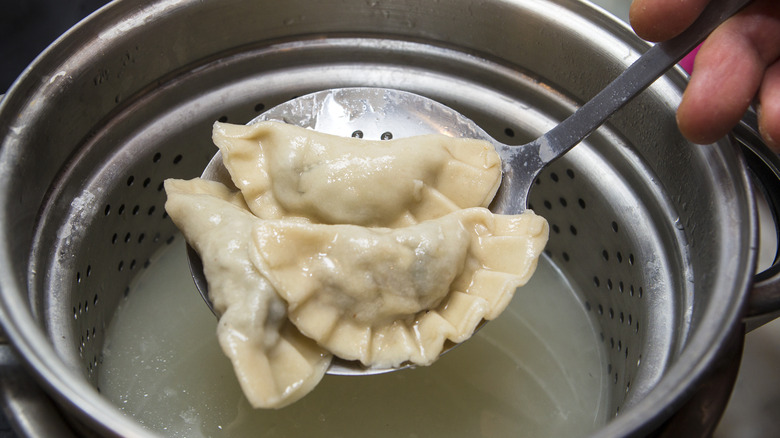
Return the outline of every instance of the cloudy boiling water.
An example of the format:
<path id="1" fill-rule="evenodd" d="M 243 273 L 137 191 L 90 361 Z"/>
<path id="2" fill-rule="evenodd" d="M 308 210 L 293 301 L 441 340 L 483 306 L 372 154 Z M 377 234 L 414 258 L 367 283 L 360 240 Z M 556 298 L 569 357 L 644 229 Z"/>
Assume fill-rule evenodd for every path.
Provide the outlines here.
<path id="1" fill-rule="evenodd" d="M 276 410 L 254 410 L 245 401 L 228 360 L 222 354 L 216 339 L 216 320 L 193 287 L 186 261 L 182 238 L 166 248 L 136 280 L 109 327 L 99 378 L 100 390 L 123 411 L 148 427 L 165 435 L 187 437 L 291 437 L 295 436 L 386 437 L 497 437 L 580 436 L 605 423 L 607 388 L 603 346 L 574 291 L 549 261 L 543 257 L 531 282 L 517 292 L 507 311 L 465 343 L 444 356 L 433 365 L 381 375 L 360 377 L 326 376 L 312 393 L 287 408 Z"/>

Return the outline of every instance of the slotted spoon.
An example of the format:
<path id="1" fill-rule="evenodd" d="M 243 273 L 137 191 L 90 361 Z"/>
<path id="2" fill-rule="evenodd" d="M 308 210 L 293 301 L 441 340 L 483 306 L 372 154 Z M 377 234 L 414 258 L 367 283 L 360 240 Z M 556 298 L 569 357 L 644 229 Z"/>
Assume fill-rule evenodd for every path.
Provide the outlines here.
<path id="1" fill-rule="evenodd" d="M 691 27 L 673 39 L 654 45 L 600 92 L 557 126 L 531 142 L 520 146 L 503 144 L 494 139 L 472 121 L 451 108 L 425 97 L 401 90 L 377 88 L 345 88 L 324 90 L 293 99 L 270 109 L 248 123 L 271 120 L 285 122 L 329 134 L 383 140 L 435 133 L 458 137 L 482 139 L 492 143 L 501 158 L 503 178 L 499 192 L 491 208 L 499 213 L 516 214 L 525 210 L 528 192 L 536 177 L 546 165 L 562 155 L 598 128 L 613 114 L 667 71 L 708 36 L 716 27 L 752 0 L 713 0 Z M 335 357 L 327 373 L 338 375 L 367 375 L 393 371 L 401 368 L 382 369 L 366 368 L 358 362 L 340 360 Z M 188 245 L 188 256 L 193 279 L 205 302 L 214 311 L 208 295 L 208 288 L 201 261 L 197 253 Z M 202 177 L 234 186 L 218 152 L 204 170 Z M 442 354 L 454 346 L 450 345 Z"/>

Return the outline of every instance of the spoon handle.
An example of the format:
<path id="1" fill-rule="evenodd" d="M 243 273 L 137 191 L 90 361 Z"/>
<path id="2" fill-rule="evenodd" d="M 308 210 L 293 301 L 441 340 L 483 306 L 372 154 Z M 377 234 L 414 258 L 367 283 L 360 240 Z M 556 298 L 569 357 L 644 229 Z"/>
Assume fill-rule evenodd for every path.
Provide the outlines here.
<path id="1" fill-rule="evenodd" d="M 539 147 L 539 158 L 546 164 L 566 152 L 603 124 L 605 120 L 672 67 L 707 37 L 717 26 L 748 4 L 752 0 L 712 0 L 694 23 L 681 34 L 669 40 L 655 45 L 646 52 L 613 81 L 594 97 L 561 123 L 535 141 Z"/>

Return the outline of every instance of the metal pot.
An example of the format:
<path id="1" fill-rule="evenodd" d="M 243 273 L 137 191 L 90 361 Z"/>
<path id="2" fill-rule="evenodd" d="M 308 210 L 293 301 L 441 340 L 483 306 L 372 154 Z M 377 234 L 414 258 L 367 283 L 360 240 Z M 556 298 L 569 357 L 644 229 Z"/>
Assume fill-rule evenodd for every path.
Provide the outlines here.
<path id="1" fill-rule="evenodd" d="M 117 0 L 72 29 L 44 52 L 19 78 L 0 105 L 0 199 L 3 242 L 0 248 L 0 314 L 6 334 L 27 367 L 80 433 L 141 437 L 148 432 L 104 399 L 95 386 L 106 326 L 135 273 L 176 231 L 162 212 L 162 178 L 197 176 L 211 156 L 210 127 L 214 120 L 248 121 L 265 108 L 307 92 L 346 86 L 381 86 L 421 93 L 458 109 L 504 142 L 521 144 L 550 128 L 612 79 L 647 47 L 629 29 L 591 6 L 574 1 L 348 0 L 267 2 L 181 0 L 144 2 Z M 646 435 L 660 428 L 689 402 L 718 368 L 740 348 L 744 316 L 778 309 L 778 270 L 763 275 L 759 288 L 751 291 L 757 247 L 756 209 L 751 180 L 738 142 L 731 138 L 705 147 L 689 144 L 677 132 L 674 114 L 687 78 L 679 70 L 661 79 L 584 142 L 548 169 L 531 193 L 530 205 L 549 220 L 553 231 L 547 254 L 580 288 L 584 306 L 598 322 L 608 356 L 612 419 L 595 436 Z M 133 246 L 115 246 L 123 239 L 138 241 Z"/>

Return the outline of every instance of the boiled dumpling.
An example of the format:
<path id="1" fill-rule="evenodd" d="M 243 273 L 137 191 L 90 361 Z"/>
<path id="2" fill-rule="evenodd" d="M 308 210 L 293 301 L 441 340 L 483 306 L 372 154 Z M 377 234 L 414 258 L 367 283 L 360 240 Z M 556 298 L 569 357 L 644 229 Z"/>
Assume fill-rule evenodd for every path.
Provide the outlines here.
<path id="1" fill-rule="evenodd" d="M 430 135 L 384 141 L 374 141 L 330 135 L 279 122 L 261 122 L 248 125 L 236 125 L 216 122 L 213 129 L 213 141 L 220 149 L 224 163 L 236 187 L 242 192 L 249 207 L 258 217 L 266 219 L 299 216 L 307 218 L 316 223 L 398 227 L 442 216 L 457 209 L 488 205 L 494 196 L 501 180 L 500 159 L 491 144 L 480 140 L 451 138 L 440 135 Z"/>
<path id="2" fill-rule="evenodd" d="M 262 221 L 253 233 L 257 250 L 255 264 L 288 304 L 289 318 L 303 334 L 315 340 L 336 356 L 375 367 L 396 367 L 405 362 L 424 365 L 432 363 L 442 350 L 445 341 L 461 342 L 468 338 L 482 319 L 492 319 L 504 310 L 516 289 L 526 283 L 534 270 L 547 238 L 547 222 L 531 212 L 513 216 L 495 215 L 485 208 L 470 208 L 404 228 L 369 228 L 351 225 L 324 225 L 275 220 Z"/>
<path id="3" fill-rule="evenodd" d="M 198 179 L 188 181 L 168 179 L 164 185 L 168 197 L 165 207 L 170 216 L 202 258 L 210 296 L 216 312 L 220 315 L 217 331 L 221 348 L 231 360 L 239 382 L 249 402 L 255 407 L 278 408 L 294 402 L 312 390 L 324 375 L 331 361 L 331 355 L 297 330 L 287 318 L 286 306 L 273 287 L 250 261 L 250 252 L 255 249 L 250 236 L 258 220 L 246 207 L 240 195 L 230 191 L 220 183 Z"/>
<path id="4" fill-rule="evenodd" d="M 383 141 L 342 138 L 276 122 L 262 122 L 247 126 L 215 123 L 213 135 L 233 184 L 201 180 L 166 180 L 167 212 L 201 257 L 215 310 L 219 314 L 218 335 L 221 347 L 232 362 L 243 391 L 253 406 L 278 408 L 290 404 L 312 390 L 326 372 L 333 354 L 376 368 L 394 367 L 405 363 L 430 364 L 438 357 L 446 342 L 462 342 L 471 336 L 482 319 L 493 319 L 505 309 L 516 289 L 530 278 L 549 233 L 546 221 L 530 211 L 514 216 L 495 215 L 486 209 L 501 182 L 500 159 L 491 145 L 483 141 L 454 139 L 438 135 Z"/>

